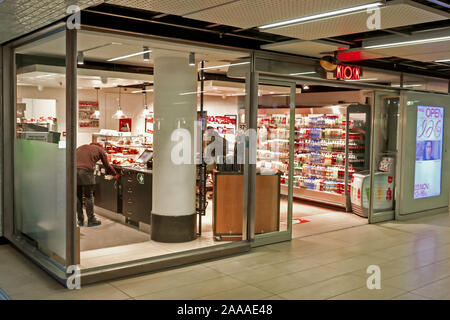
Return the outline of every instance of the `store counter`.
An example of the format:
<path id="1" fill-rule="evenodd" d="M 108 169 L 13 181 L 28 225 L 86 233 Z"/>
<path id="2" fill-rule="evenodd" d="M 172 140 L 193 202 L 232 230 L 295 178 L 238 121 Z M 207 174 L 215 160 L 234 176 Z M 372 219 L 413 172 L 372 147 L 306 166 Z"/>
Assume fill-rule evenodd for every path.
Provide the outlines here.
<path id="1" fill-rule="evenodd" d="M 214 236 L 223 240 L 239 240 L 242 235 L 243 209 L 244 194 L 244 177 L 242 173 L 234 172 L 224 172 L 214 171 L 213 229 Z M 281 172 L 276 174 L 266 175 L 257 174 L 256 179 L 256 209 L 255 233 L 258 234 L 278 231 L 280 228 L 280 180 Z"/>
<path id="2" fill-rule="evenodd" d="M 137 225 L 143 223 L 150 225 L 152 205 L 152 170 L 144 168 L 130 167 L 125 167 L 112 165 L 121 176 L 118 180 L 113 179 L 111 180 L 105 179 L 106 172 L 102 164 L 98 164 L 98 172 L 96 177 L 95 200 L 95 205 L 113 212 L 124 215 L 128 219 L 130 223 Z"/>

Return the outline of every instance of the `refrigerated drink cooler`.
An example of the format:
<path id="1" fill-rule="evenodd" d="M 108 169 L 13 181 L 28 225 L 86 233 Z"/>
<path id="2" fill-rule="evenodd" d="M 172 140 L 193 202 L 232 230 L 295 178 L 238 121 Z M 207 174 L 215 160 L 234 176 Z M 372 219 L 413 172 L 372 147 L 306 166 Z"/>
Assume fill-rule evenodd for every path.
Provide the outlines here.
<path id="1" fill-rule="evenodd" d="M 379 212 L 393 210 L 394 208 L 394 185 L 393 158 L 382 158 L 384 159 L 380 162 L 379 171 L 374 174 L 373 189 L 374 189 L 373 212 Z M 365 171 L 353 174 L 350 193 L 350 197 L 353 213 L 366 218 L 368 217 L 370 196 L 370 171 Z"/>

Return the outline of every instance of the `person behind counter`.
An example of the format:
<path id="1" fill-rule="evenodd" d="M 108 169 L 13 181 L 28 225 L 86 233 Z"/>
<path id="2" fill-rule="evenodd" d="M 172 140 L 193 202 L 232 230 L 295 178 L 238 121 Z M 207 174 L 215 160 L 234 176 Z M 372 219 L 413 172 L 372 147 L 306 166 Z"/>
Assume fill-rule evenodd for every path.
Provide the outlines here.
<path id="1" fill-rule="evenodd" d="M 100 143 L 90 143 L 92 144 L 81 145 L 77 150 L 77 210 L 78 226 L 84 226 L 83 201 L 83 196 L 86 209 L 86 214 L 88 218 L 88 227 L 100 226 L 102 222 L 96 219 L 94 212 L 94 195 L 95 179 L 94 172 L 95 164 L 100 160 L 101 160 L 108 173 L 114 175 L 117 180 L 120 176 L 108 161 L 107 155 Z"/>

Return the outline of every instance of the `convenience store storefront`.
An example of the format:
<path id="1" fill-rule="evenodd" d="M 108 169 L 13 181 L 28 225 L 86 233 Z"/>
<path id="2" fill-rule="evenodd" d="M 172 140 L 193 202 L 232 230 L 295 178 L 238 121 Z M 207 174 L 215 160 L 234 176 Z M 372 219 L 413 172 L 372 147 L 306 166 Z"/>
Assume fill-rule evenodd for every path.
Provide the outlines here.
<path id="1" fill-rule="evenodd" d="M 65 282 L 69 266 L 80 265 L 83 283 L 157 270 L 248 251 L 253 247 L 318 233 L 321 227 L 312 228 L 314 217 L 303 214 L 317 204 L 340 208 L 334 216 L 356 217 L 350 223 L 328 224 L 328 231 L 359 224 L 405 219 L 420 215 L 448 211 L 448 173 L 449 97 L 447 93 L 409 91 L 402 82 L 409 76 L 367 69 L 365 75 L 372 73 L 389 80 L 390 86 L 327 78 L 316 60 L 187 42 L 180 39 L 168 39 L 85 26 L 78 30 L 67 30 L 63 23 L 4 45 L 2 53 L 3 69 L 3 226 L 3 234 L 14 245 L 60 281 Z M 104 203 L 98 190 L 96 194 L 96 209 L 105 221 L 131 235 L 122 243 L 116 243 L 118 233 L 105 232 L 102 236 L 114 238 L 111 244 L 84 250 L 83 245 L 89 245 L 90 229 L 76 226 L 76 148 L 92 141 L 103 143 L 122 175 L 120 182 L 110 182 L 100 167 L 98 175 L 106 189 L 112 185 Z M 194 148 L 190 161 L 174 164 L 170 157 L 177 140 L 171 139 L 173 130 L 180 129 L 201 140 L 196 146 L 203 146 L 208 125 L 232 142 L 223 155 L 226 163 L 211 173 L 211 200 L 207 199 L 197 181 L 201 171 L 194 160 L 203 150 Z M 416 138 L 419 120 L 427 120 L 428 115 L 441 122 L 433 123 L 435 138 Z M 440 184 L 428 181 L 420 172 L 431 170 L 440 178 Z M 153 155 L 152 167 L 147 167 L 149 160 L 136 164 L 146 151 Z M 423 82 L 437 83 L 448 89 L 448 81 L 422 78 Z M 93 114 L 87 118 L 79 110 L 92 105 Z M 148 185 L 143 197 L 139 196 L 138 185 Z M 353 184 L 358 173 L 361 182 L 359 189 Z M 115 199 L 110 196 L 114 190 L 122 190 Z M 135 203 L 143 203 L 143 216 Z M 120 131 L 124 123 L 129 125 L 128 130 Z M 118 205 L 112 207 L 110 198 Z M 116 116 L 120 110 L 125 116 Z"/>

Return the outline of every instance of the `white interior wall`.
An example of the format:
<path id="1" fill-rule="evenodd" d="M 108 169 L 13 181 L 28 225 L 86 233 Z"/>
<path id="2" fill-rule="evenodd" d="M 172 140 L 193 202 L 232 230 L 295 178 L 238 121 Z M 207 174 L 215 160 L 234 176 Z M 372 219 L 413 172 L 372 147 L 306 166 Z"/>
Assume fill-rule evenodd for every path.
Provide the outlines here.
<path id="1" fill-rule="evenodd" d="M 118 104 L 118 88 L 99 90 L 100 128 L 78 128 L 77 146 L 92 142 L 91 134 L 102 129 L 109 129 L 118 130 L 119 120 L 111 118 L 117 110 Z M 56 99 L 56 115 L 58 123 L 58 131 L 61 132 L 65 131 L 65 88 L 44 88 L 41 92 L 35 86 L 18 86 L 18 99 Z M 144 132 L 145 120 L 142 114 L 144 103 L 142 94 L 135 94 L 131 93 L 134 89 L 122 89 L 121 98 L 122 111 L 128 116 L 132 118 L 132 132 Z M 205 95 L 205 101 L 204 108 L 209 116 L 226 115 L 237 115 L 238 111 L 238 98 L 233 96 L 225 99 L 221 97 Z M 78 91 L 78 101 L 97 101 L 97 93 L 95 89 L 82 89 Z M 151 112 L 153 109 L 153 93 L 149 92 L 147 95 L 147 103 Z M 198 100 L 198 111 L 200 105 Z"/>
<path id="2" fill-rule="evenodd" d="M 58 129 L 59 132 L 64 132 L 66 127 L 65 124 L 66 119 L 65 112 L 65 102 L 66 104 L 65 95 L 65 88 L 45 88 L 45 86 L 41 92 L 34 86 L 17 86 L 17 97 L 20 102 L 23 98 L 28 99 L 52 99 L 56 100 L 56 114 Z M 61 134 L 62 141 L 64 138 Z"/>

